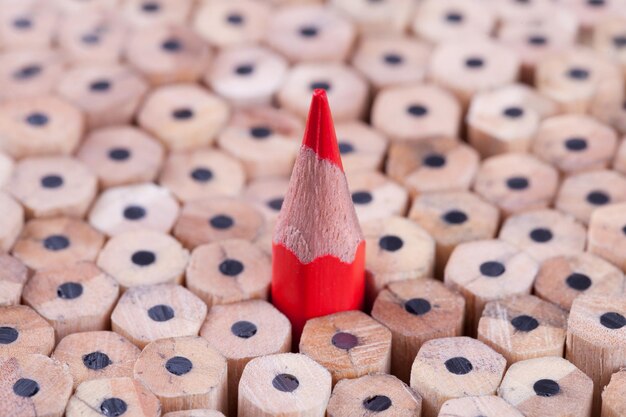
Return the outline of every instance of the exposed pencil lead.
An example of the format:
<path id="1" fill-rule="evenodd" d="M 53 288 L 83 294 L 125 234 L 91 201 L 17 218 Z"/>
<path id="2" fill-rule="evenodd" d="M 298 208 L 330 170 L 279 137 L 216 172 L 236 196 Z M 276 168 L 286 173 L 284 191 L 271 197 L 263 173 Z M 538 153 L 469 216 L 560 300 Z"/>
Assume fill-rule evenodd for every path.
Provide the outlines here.
<path id="1" fill-rule="evenodd" d="M 316 89 L 313 94 L 305 132 L 302 144 L 314 150 L 320 159 L 325 159 L 338 166 L 343 170 L 342 164 L 331 112 L 325 89 Z"/>

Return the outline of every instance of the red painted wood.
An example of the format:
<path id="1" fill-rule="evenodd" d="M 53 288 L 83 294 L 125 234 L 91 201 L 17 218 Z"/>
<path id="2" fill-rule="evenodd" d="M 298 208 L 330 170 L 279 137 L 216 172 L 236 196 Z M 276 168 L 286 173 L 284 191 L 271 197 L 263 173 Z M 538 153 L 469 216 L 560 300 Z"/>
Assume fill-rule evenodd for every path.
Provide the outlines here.
<path id="1" fill-rule="evenodd" d="M 342 311 L 358 309 L 362 307 L 364 292 L 364 278 L 365 240 L 359 244 L 353 263 L 344 263 L 334 256 L 330 255 L 318 258 L 308 264 L 303 264 L 289 249 L 279 244 L 273 244 L 273 264 L 272 303 L 291 320 L 295 342 L 298 341 L 304 325 L 308 319 Z"/>

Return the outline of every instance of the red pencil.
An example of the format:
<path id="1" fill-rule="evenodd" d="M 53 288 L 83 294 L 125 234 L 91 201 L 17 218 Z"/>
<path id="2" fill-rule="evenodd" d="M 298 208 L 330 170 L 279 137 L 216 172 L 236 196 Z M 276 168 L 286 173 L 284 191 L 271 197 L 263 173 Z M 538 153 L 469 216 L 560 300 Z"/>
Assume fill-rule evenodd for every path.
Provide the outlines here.
<path id="1" fill-rule="evenodd" d="M 291 321 L 296 345 L 307 319 L 346 310 L 358 309 L 362 306 L 364 291 L 364 276 L 365 242 L 356 215 L 342 165 L 331 114 L 325 91 L 319 89 L 314 91 L 301 150 L 295 164 L 273 237 L 273 258 L 272 301 Z"/>

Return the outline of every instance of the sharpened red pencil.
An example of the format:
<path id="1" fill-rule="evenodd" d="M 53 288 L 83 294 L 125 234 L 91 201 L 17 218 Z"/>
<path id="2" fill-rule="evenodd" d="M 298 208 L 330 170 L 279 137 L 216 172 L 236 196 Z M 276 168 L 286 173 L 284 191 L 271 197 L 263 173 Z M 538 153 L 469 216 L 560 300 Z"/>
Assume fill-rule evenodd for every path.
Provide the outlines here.
<path id="1" fill-rule="evenodd" d="M 292 322 L 294 342 L 298 341 L 305 322 L 311 318 L 346 310 L 359 309 L 363 302 L 364 280 L 365 242 L 356 215 L 343 169 L 328 101 L 324 90 L 314 90 L 302 146 L 295 163 L 290 182 L 277 223 L 273 239 L 273 258 L 272 301 Z"/>

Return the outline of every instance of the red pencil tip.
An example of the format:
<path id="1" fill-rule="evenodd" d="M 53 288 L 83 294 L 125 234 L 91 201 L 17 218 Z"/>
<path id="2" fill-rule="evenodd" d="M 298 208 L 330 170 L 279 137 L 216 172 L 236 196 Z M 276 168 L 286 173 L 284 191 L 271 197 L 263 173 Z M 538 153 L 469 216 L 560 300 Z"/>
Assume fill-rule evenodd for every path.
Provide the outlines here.
<path id="1" fill-rule="evenodd" d="M 336 165 L 343 170 L 332 117 L 325 89 L 315 89 L 312 98 L 310 108 L 303 140 L 303 145 L 308 147 L 315 151 L 320 159 L 325 159 Z"/>

